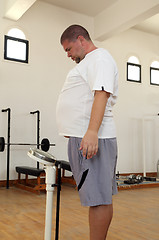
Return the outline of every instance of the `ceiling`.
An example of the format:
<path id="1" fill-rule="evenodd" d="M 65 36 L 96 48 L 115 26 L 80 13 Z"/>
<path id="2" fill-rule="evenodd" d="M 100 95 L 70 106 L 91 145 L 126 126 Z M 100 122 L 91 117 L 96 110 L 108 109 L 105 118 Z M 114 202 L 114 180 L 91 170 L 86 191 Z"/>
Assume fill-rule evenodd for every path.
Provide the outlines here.
<path id="1" fill-rule="evenodd" d="M 49 3 L 54 5 L 60 7 L 73 11 L 84 14 L 90 16 L 94 17 L 95 16 L 101 12 L 103 10 L 109 7 L 118 1 L 119 0 L 100 0 L 100 4 L 99 5 L 99 1 L 89 0 L 79 0 L 81 1 L 75 0 L 39 0 L 41 1 Z"/>
<path id="2" fill-rule="evenodd" d="M 39 0 L 47 3 L 73 11 L 84 14 L 89 16 L 94 17 L 104 10 L 104 9 L 108 8 L 115 3 L 119 1 L 117 0 L 97 0 L 99 1 L 88 0 L 79 0 L 81 1 L 75 0 Z M 134 28 L 138 30 L 153 34 L 159 36 L 159 14 L 158 14 L 140 23 L 133 27 Z M 100 5 L 99 2 L 100 1 Z M 93 1 L 93 5 L 92 3 Z"/>
<path id="3" fill-rule="evenodd" d="M 142 31 L 147 32 L 152 34 L 157 35 L 159 36 L 159 14 L 154 15 L 153 17 L 149 18 L 146 20 L 135 26 L 134 28 L 139 30 Z"/>

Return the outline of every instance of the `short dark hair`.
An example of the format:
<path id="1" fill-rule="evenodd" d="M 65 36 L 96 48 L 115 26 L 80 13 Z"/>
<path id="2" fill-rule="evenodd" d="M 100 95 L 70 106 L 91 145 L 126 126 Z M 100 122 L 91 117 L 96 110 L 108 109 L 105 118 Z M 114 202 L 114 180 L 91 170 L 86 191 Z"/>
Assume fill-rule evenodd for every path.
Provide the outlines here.
<path id="1" fill-rule="evenodd" d="M 91 41 L 90 35 L 89 34 L 87 30 L 83 27 L 79 25 L 72 25 L 70 26 L 65 30 L 61 36 L 60 41 L 62 45 L 64 41 L 67 40 L 71 42 L 72 41 L 77 41 L 75 40 L 79 37 L 77 36 L 83 36 L 86 40 Z"/>

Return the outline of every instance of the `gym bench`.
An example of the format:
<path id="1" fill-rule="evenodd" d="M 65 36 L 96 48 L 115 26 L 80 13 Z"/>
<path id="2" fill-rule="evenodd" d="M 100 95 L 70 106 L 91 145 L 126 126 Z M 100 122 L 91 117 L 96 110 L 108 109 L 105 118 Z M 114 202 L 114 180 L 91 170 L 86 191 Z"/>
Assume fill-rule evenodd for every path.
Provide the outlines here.
<path id="1" fill-rule="evenodd" d="M 44 183 L 41 183 L 41 177 L 45 178 L 45 171 L 43 169 L 39 169 L 25 166 L 18 166 L 16 167 L 16 171 L 18 174 L 18 180 L 16 182 L 16 187 L 35 193 L 39 194 L 41 190 L 45 190 L 45 188 L 46 188 Z M 36 184 L 30 183 L 32 182 L 28 180 L 28 175 L 34 176 L 37 177 L 37 182 Z M 21 178 L 21 174 L 25 174 L 25 180 L 22 180 Z"/>
<path id="2" fill-rule="evenodd" d="M 40 180 L 44 179 L 45 175 L 45 170 L 41 169 L 34 168 L 25 166 L 18 166 L 16 167 L 16 171 L 18 174 L 18 179 L 16 182 L 15 186 L 24 190 L 26 190 L 35 193 L 40 194 L 40 191 L 46 189 L 46 186 L 43 180 L 43 182 Z M 65 176 L 65 171 L 67 171 L 71 172 L 71 170 L 69 162 L 65 161 L 59 161 L 61 162 L 60 167 L 62 169 L 61 184 L 64 183 L 68 183 L 72 185 L 76 185 L 75 181 L 73 177 L 74 176 Z M 37 177 L 37 183 L 35 184 L 31 183 L 31 179 L 29 182 L 28 177 L 28 175 Z M 25 174 L 25 178 L 23 181 L 21 178 L 21 174 Z M 57 170 L 56 172 L 56 180 L 57 178 Z"/>

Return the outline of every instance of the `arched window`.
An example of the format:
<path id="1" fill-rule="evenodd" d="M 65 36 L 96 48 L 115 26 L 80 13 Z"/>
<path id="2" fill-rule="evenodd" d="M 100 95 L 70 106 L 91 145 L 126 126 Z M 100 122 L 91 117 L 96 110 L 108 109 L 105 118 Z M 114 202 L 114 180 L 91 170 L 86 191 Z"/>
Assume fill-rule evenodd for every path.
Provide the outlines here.
<path id="1" fill-rule="evenodd" d="M 27 39 L 26 41 L 26 37 L 24 33 L 20 29 L 16 28 L 13 28 L 8 31 L 7 35 L 4 36 L 4 59 L 12 61 L 22 62 L 24 63 L 28 63 L 28 59 L 29 43 Z"/>
<path id="2" fill-rule="evenodd" d="M 17 28 L 13 28 L 9 30 L 7 34 L 9 36 L 22 39 L 26 39 L 26 37 L 23 31 Z"/>
<path id="3" fill-rule="evenodd" d="M 157 61 L 153 61 L 150 67 L 150 84 L 153 85 L 159 85 L 159 62 Z"/>
<path id="4" fill-rule="evenodd" d="M 141 83 L 141 66 L 137 57 L 133 56 L 129 57 L 129 58 L 127 62 L 127 81 L 136 82 Z"/>

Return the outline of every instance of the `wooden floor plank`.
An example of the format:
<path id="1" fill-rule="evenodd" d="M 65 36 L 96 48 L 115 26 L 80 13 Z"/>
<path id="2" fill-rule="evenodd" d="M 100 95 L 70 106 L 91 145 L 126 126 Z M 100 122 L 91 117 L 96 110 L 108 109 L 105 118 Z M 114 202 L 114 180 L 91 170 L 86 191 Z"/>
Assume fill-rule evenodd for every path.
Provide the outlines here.
<path id="1" fill-rule="evenodd" d="M 140 189 L 121 191 L 113 197 L 114 209 L 114 216 L 108 235 L 107 240 L 159 240 L 159 188 L 151 188 L 147 189 Z M 45 215 L 45 200 L 46 194 L 44 193 L 37 195 L 12 187 L 10 189 L 0 188 L 0 239 L 5 240 L 44 240 Z M 88 207 L 81 207 L 78 195 L 78 191 L 71 187 L 63 184 L 61 194 L 60 219 L 60 233 L 59 240 L 89 240 L 88 213 Z M 55 231 L 55 213 L 56 199 L 54 198 L 53 210 L 52 239 L 54 239 Z"/>

